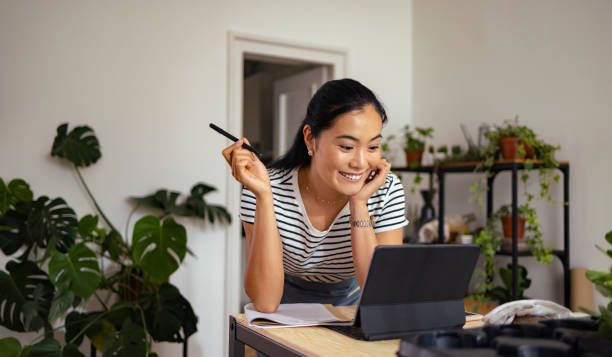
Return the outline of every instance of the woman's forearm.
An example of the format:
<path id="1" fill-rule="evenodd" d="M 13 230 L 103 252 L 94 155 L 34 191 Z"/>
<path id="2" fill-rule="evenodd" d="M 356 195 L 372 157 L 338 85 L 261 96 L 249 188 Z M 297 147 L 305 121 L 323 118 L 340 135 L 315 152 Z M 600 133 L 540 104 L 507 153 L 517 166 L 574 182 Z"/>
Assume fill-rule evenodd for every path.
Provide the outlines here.
<path id="1" fill-rule="evenodd" d="M 255 219 L 249 245 L 247 243 L 247 254 L 245 276 L 245 291 L 252 301 L 256 309 L 263 312 L 274 312 L 279 305 L 283 292 L 284 276 L 282 244 L 274 213 L 272 193 L 264 195 L 258 196 L 256 202 Z"/>
<path id="2" fill-rule="evenodd" d="M 369 220 L 370 218 L 366 202 L 350 202 L 351 220 L 351 234 L 353 261 L 355 273 L 360 287 L 363 288 L 363 286 L 370 262 L 374 249 L 377 245 L 377 242 L 373 227 L 355 227 L 352 222 L 354 220 Z"/>

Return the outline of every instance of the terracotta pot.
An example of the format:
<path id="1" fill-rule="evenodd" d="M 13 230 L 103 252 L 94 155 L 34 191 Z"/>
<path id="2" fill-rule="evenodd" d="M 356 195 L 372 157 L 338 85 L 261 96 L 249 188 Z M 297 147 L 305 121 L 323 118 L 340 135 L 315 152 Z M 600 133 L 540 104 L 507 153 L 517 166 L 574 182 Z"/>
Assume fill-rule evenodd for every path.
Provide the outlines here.
<path id="1" fill-rule="evenodd" d="M 522 146 L 525 152 L 525 158 L 534 158 L 534 150 L 532 146 L 528 146 L 521 142 L 515 137 L 505 137 L 500 139 L 500 145 L 503 159 L 508 160 L 517 159 L 521 159 L 518 151 L 518 147 Z"/>
<path id="2" fill-rule="evenodd" d="M 505 216 L 501 218 L 503 229 L 504 237 L 511 238 L 513 233 L 512 226 L 512 216 Z M 518 227 L 517 238 L 522 239 L 524 235 L 525 223 L 525 219 L 519 216 L 518 219 Z"/>
<path id="3" fill-rule="evenodd" d="M 501 250 L 508 252 L 512 252 L 513 249 L 512 244 L 512 216 L 505 216 L 501 218 L 503 229 L 503 233 L 504 238 L 502 239 Z M 525 219 L 519 216 L 518 218 L 517 247 L 519 252 L 528 251 L 530 249 L 526 240 L 524 237 Z"/>
<path id="4" fill-rule="evenodd" d="M 406 157 L 406 167 L 410 167 L 416 163 L 416 166 L 420 166 L 423 153 L 423 152 L 422 148 L 421 150 L 409 151 L 405 151 Z"/>
<path id="5" fill-rule="evenodd" d="M 503 159 L 508 160 L 516 159 L 520 158 L 518 151 L 518 138 L 514 137 L 504 137 L 500 139 L 500 145 Z"/>
<path id="6" fill-rule="evenodd" d="M 523 146 L 523 147 L 525 151 L 525 157 L 526 159 L 535 157 L 534 156 L 534 148 L 531 146 L 529 146 L 521 142 L 519 145 Z"/>

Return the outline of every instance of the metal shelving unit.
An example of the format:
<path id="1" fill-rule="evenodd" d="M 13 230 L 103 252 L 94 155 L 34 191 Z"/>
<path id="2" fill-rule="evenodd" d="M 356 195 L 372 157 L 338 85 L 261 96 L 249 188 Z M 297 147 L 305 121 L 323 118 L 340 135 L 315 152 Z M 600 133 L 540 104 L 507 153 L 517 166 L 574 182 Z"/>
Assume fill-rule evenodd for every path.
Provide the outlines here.
<path id="1" fill-rule="evenodd" d="M 497 255 L 511 256 L 513 268 L 513 289 L 514 299 L 518 298 L 518 257 L 531 256 L 531 252 L 518 252 L 517 228 L 518 224 L 518 172 L 525 168 L 524 159 L 496 161 L 491 168 L 492 175 L 487 180 L 487 198 L 486 207 L 487 217 L 491 216 L 493 208 L 493 185 L 495 179 L 500 172 L 511 171 L 512 179 L 511 185 L 512 199 L 512 218 L 513 230 L 512 245 L 513 249 L 512 253 L 497 251 Z M 443 243 L 444 236 L 443 231 L 443 219 L 445 211 L 445 179 L 447 174 L 460 173 L 473 173 L 479 162 L 466 162 L 441 165 L 436 168 L 432 166 L 423 166 L 415 168 L 401 167 L 393 167 L 393 171 L 402 172 L 425 173 L 431 175 L 436 174 L 438 178 L 438 243 Z M 563 221 L 563 250 L 553 250 L 553 255 L 559 258 L 563 266 L 564 280 L 564 303 L 567 308 L 570 304 L 570 273 L 569 254 L 570 250 L 569 233 L 569 162 L 560 162 L 558 169 L 563 173 Z M 543 166 L 541 161 L 533 160 L 533 170 Z"/>

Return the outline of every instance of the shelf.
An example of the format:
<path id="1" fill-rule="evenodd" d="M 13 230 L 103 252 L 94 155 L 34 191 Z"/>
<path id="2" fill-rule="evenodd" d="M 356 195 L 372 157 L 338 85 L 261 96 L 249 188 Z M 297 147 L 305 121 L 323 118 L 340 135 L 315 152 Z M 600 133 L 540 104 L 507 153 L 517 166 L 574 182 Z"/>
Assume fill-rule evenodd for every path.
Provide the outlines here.
<path id="1" fill-rule="evenodd" d="M 462 172 L 467 173 L 474 172 L 475 168 L 484 162 L 457 162 L 455 163 L 440 164 L 437 168 L 439 172 Z M 495 172 L 499 171 L 510 170 L 516 167 L 519 170 L 524 169 L 526 160 L 524 159 L 516 159 L 512 160 L 497 160 L 491 168 L 491 170 Z M 427 173 L 433 173 L 435 168 L 432 164 L 427 166 L 411 167 L 393 167 L 392 171 L 404 172 Z M 531 160 L 533 169 L 543 167 L 543 161 L 539 160 Z M 570 164 L 566 161 L 559 161 L 559 169 L 567 168 Z"/>
<path id="2" fill-rule="evenodd" d="M 562 250 L 552 250 L 552 254 L 556 256 L 561 260 L 563 261 L 566 257 L 566 253 Z M 514 253 L 510 252 L 502 251 L 501 250 L 496 252 L 496 255 L 501 256 L 505 256 L 512 257 Z M 518 252 L 517 255 L 519 257 L 533 256 L 534 255 L 530 251 L 526 251 L 524 252 Z"/>
<path id="3" fill-rule="evenodd" d="M 438 244 L 443 244 L 444 230 L 443 219 L 445 211 L 445 182 L 446 174 L 459 173 L 485 173 L 480 171 L 474 172 L 477 167 L 483 164 L 483 162 L 459 162 L 442 164 L 436 166 L 402 167 L 393 167 L 391 171 L 401 172 L 424 173 L 437 176 L 438 208 Z M 571 286 L 570 282 L 569 257 L 570 242 L 569 235 L 569 163 L 561 160 L 557 169 L 562 172 L 563 182 L 563 202 L 567 203 L 563 206 L 563 250 L 553 250 L 552 253 L 560 259 L 563 266 L 564 294 L 565 306 L 569 307 Z M 496 176 L 503 171 L 511 171 L 511 183 L 512 203 L 515 223 L 518 210 L 518 196 L 519 170 L 525 169 L 526 160 L 522 159 L 514 160 L 499 160 L 486 169 L 492 174 L 487 178 L 486 188 L 487 198 L 486 202 L 487 212 L 487 217 L 490 217 L 493 211 L 493 186 Z M 518 282 L 517 273 L 518 257 L 532 256 L 531 252 L 500 252 L 495 255 L 511 257 L 514 267 L 512 276 L 513 284 L 514 298 L 518 298 Z M 543 167 L 543 161 L 537 160 L 530 160 L 532 169 L 537 169 Z M 517 239 L 516 235 L 513 239 Z"/>

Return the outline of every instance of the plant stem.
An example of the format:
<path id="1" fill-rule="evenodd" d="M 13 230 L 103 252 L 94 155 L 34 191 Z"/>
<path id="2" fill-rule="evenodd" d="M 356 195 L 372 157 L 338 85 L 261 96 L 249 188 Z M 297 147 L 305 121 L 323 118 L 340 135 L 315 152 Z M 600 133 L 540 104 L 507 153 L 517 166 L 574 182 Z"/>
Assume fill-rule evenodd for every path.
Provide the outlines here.
<path id="1" fill-rule="evenodd" d="M 101 313 L 95 318 L 91 321 L 76 335 L 67 343 L 69 344 L 73 344 L 82 334 L 86 332 L 88 328 L 96 322 L 103 317 L 107 315 L 112 311 L 125 307 L 128 307 L 132 304 L 128 303 L 124 303 L 126 304 L 118 304 L 119 306 L 115 305 L 112 309 Z"/>
<path id="2" fill-rule="evenodd" d="M 128 217 L 125 229 L 125 240 L 126 242 L 129 241 L 128 230 L 129 230 L 129 226 L 132 216 L 139 207 L 141 203 L 137 203 L 133 210 L 130 213 Z"/>
<path id="3" fill-rule="evenodd" d="M 145 357 L 148 357 L 149 355 L 149 344 L 146 340 L 146 336 L 149 335 L 148 331 L 145 317 L 144 312 L 140 305 L 138 304 L 134 305 L 137 307 L 140 312 L 143 325 L 143 327 L 145 334 Z"/>
<path id="4" fill-rule="evenodd" d="M 89 189 L 80 172 L 77 166 L 75 165 L 73 166 L 79 178 L 90 198 L 94 204 L 96 208 L 103 218 L 104 220 L 111 229 L 118 232 L 118 231 L 112 224 L 105 215 L 100 207 Z"/>
<path id="5" fill-rule="evenodd" d="M 106 311 L 108 311 L 109 310 L 107 306 L 103 301 L 98 295 L 97 292 L 94 292 L 94 295 L 96 298 L 101 304 L 105 310 Z"/>

